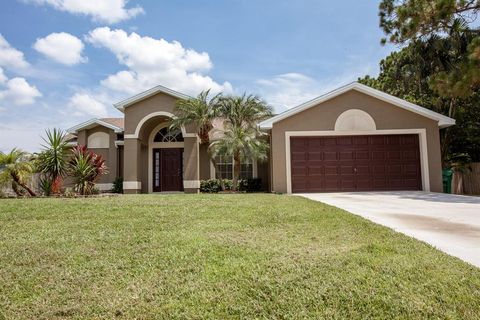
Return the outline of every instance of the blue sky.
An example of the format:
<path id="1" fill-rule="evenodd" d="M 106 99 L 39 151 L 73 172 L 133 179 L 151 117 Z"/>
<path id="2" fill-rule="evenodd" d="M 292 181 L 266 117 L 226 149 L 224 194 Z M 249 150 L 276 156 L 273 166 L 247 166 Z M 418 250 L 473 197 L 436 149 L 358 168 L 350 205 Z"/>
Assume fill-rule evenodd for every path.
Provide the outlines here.
<path id="1" fill-rule="evenodd" d="M 395 48 L 380 46 L 382 33 L 378 26 L 378 1 L 268 0 L 194 0 L 149 1 L 99 0 L 6 0 L 0 6 L 0 150 L 6 151 L 16 146 L 31 151 L 38 150 L 43 132 L 46 128 L 59 127 L 65 129 L 92 117 L 122 116 L 111 104 L 159 84 L 193 95 L 206 88 L 229 93 L 254 93 L 260 95 L 280 112 L 367 74 L 374 75 L 378 74 L 378 62 Z"/>

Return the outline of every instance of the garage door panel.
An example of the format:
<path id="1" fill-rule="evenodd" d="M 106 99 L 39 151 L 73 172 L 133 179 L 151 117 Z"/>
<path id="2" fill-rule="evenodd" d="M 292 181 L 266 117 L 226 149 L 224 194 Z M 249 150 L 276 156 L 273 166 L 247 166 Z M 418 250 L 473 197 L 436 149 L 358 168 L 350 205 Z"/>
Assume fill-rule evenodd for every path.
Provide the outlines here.
<path id="1" fill-rule="evenodd" d="M 311 166 L 309 167 L 308 168 L 308 175 L 309 177 L 316 176 L 320 176 L 324 175 L 324 167 L 315 167 Z"/>
<path id="2" fill-rule="evenodd" d="M 388 151 L 387 154 L 387 159 L 392 160 L 402 160 L 402 152 L 400 151 Z"/>
<path id="3" fill-rule="evenodd" d="M 369 144 L 372 145 L 376 145 L 380 146 L 385 145 L 385 136 L 370 136 L 369 141 L 370 139 Z"/>
<path id="4" fill-rule="evenodd" d="M 338 167 L 336 165 L 334 166 L 324 166 L 324 171 L 325 175 L 338 175 L 339 173 Z"/>
<path id="5" fill-rule="evenodd" d="M 361 150 L 359 151 L 355 151 L 355 159 L 358 160 L 369 160 L 370 156 L 368 150 Z"/>
<path id="6" fill-rule="evenodd" d="M 353 191 L 386 190 L 421 190 L 421 178 L 419 144 L 417 135 L 397 135 L 383 136 L 372 135 L 366 136 L 314 137 L 291 137 L 291 154 L 292 192 Z"/>
<path id="7" fill-rule="evenodd" d="M 386 160 L 386 153 L 384 151 L 378 150 L 380 151 L 370 151 L 372 161 L 373 160 Z"/>
<path id="8" fill-rule="evenodd" d="M 402 152 L 402 159 L 405 160 L 414 160 L 418 158 L 418 152 L 414 150 L 407 150 Z"/>
<path id="9" fill-rule="evenodd" d="M 404 145 L 418 145 L 418 136 L 412 135 L 404 135 L 402 136 L 401 137 L 401 143 Z"/>
<path id="10" fill-rule="evenodd" d="M 354 160 L 354 152 L 352 151 L 342 151 L 338 153 L 338 157 L 337 158 L 342 161 L 343 160 Z"/>
<path id="11" fill-rule="evenodd" d="M 323 160 L 323 152 L 309 152 L 307 153 L 308 157 L 308 161 Z"/>
<path id="12" fill-rule="evenodd" d="M 335 160 L 336 162 L 337 158 L 337 152 L 333 151 L 324 151 L 323 154 L 323 159 L 326 161 L 331 160 Z"/>

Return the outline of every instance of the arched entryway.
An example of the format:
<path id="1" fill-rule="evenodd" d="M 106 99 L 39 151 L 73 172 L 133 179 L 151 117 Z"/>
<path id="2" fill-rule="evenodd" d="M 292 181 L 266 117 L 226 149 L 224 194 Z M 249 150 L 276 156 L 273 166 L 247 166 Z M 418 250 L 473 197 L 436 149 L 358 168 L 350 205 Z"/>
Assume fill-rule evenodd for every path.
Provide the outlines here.
<path id="1" fill-rule="evenodd" d="M 172 192 L 184 190 L 183 182 L 184 168 L 184 138 L 181 129 L 169 129 L 169 122 L 164 122 L 157 125 L 151 132 L 148 138 L 148 177 L 148 192 Z"/>

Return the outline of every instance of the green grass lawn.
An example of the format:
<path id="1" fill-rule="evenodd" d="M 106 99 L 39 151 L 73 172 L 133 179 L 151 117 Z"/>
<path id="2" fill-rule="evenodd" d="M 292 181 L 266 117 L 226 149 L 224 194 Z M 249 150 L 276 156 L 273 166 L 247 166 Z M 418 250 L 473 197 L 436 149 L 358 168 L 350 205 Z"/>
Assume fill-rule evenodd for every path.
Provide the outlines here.
<path id="1" fill-rule="evenodd" d="M 144 319 L 266 318 L 271 319 L 316 318 L 403 318 L 480 319 L 480 270 L 427 245 L 338 209 L 302 198 L 266 194 L 257 195 L 146 195 L 88 199 L 0 199 L 0 319 L 89 319 L 93 318 Z"/>

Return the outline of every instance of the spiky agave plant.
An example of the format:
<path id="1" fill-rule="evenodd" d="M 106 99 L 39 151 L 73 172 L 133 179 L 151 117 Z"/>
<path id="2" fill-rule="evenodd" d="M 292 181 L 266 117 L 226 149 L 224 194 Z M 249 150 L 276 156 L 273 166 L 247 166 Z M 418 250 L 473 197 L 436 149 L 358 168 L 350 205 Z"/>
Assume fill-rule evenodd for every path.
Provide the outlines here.
<path id="1" fill-rule="evenodd" d="M 43 138 L 44 144 L 42 145 L 43 149 L 37 156 L 36 162 L 37 164 L 37 170 L 45 176 L 41 179 L 47 180 L 51 183 L 45 183 L 45 186 L 50 184 L 51 193 L 57 193 L 60 191 L 63 179 L 67 173 L 69 157 L 70 157 L 70 147 L 65 139 L 66 133 L 60 129 L 55 128 L 52 130 L 46 130 L 46 137 Z"/>

